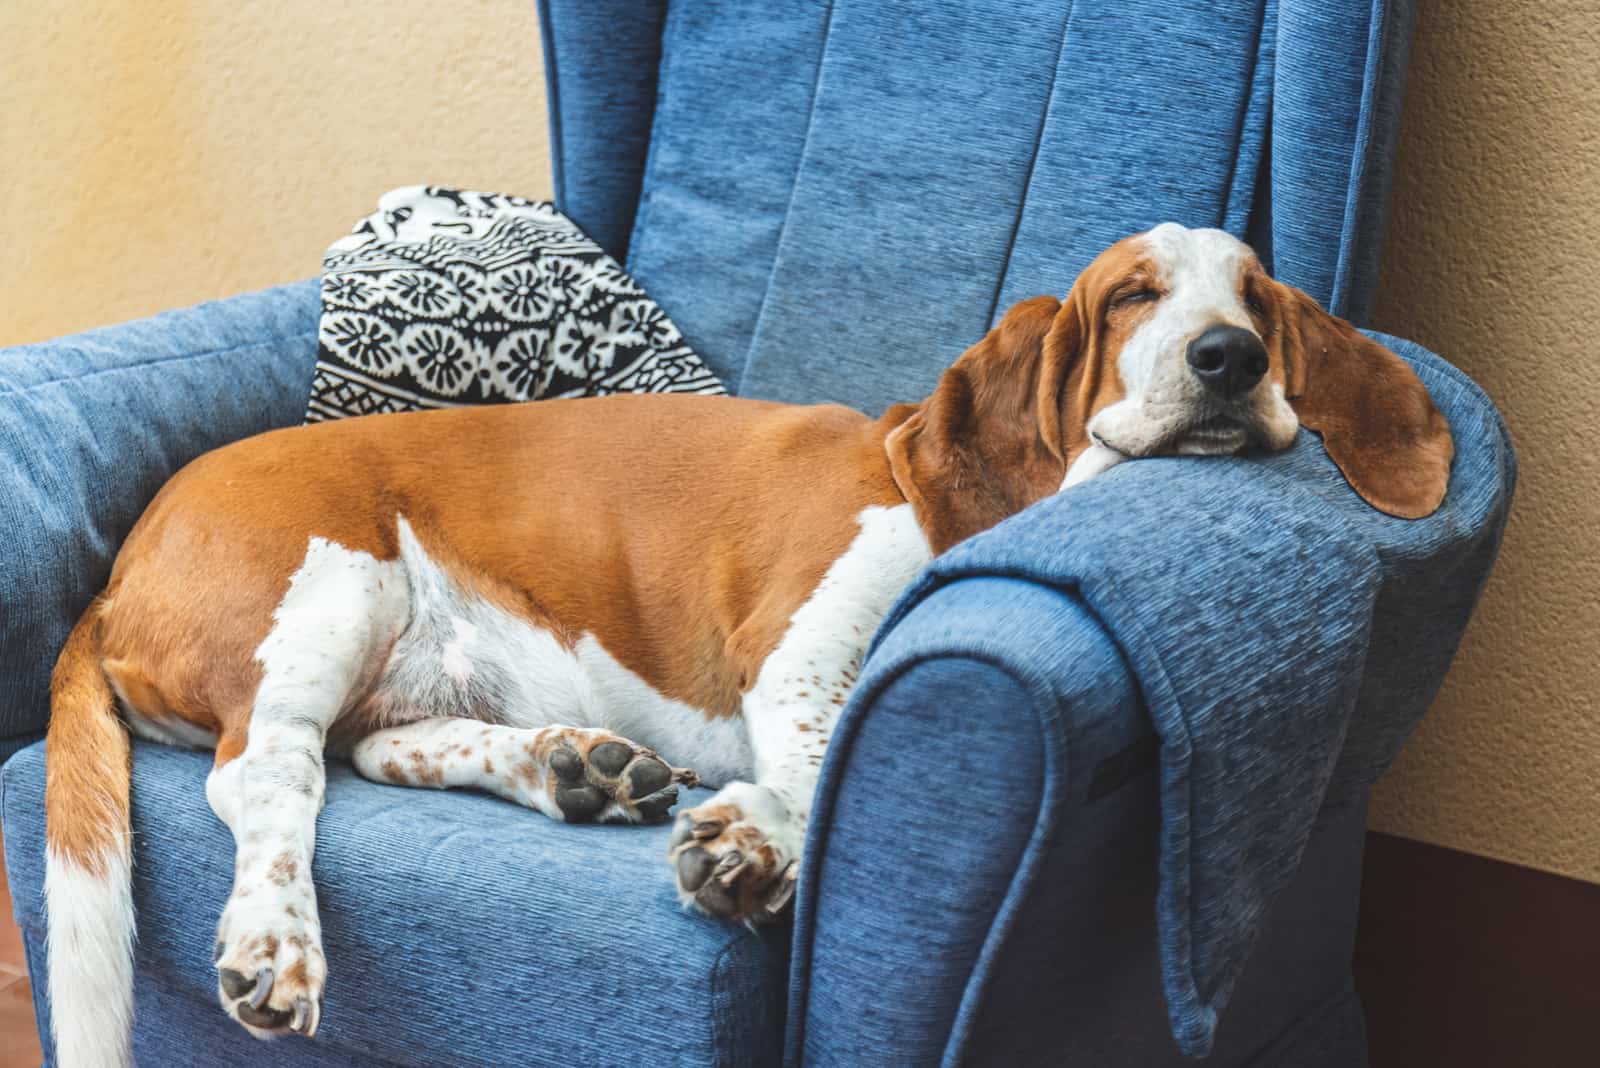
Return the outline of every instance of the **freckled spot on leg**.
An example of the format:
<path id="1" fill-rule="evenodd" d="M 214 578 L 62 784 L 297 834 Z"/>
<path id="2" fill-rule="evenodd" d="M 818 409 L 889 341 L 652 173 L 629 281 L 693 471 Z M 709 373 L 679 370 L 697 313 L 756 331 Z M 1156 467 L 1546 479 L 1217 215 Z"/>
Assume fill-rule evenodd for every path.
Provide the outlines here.
<path id="1" fill-rule="evenodd" d="M 406 781 L 405 773 L 397 762 L 393 760 L 386 760 L 381 766 L 381 772 L 385 779 L 395 783 L 401 783 Z"/>
<path id="2" fill-rule="evenodd" d="M 468 758 L 473 754 L 473 749 L 469 746 L 461 747 L 460 756 L 463 758 Z"/>
<path id="3" fill-rule="evenodd" d="M 279 949 L 279 941 L 274 935 L 265 935 L 258 940 L 256 946 L 257 951 L 263 956 L 270 958 L 275 957 Z"/>
<path id="4" fill-rule="evenodd" d="M 286 886 L 294 879 L 298 872 L 297 862 L 288 853 L 277 856 L 268 871 L 268 877 L 270 881 L 279 886 Z"/>
<path id="5" fill-rule="evenodd" d="M 278 977 L 277 982 L 293 986 L 304 985 L 309 979 L 307 964 L 304 958 L 300 958 L 286 968 L 282 975 Z"/>
<path id="6" fill-rule="evenodd" d="M 286 915 L 292 918 L 299 918 L 299 913 L 297 909 L 292 903 L 286 906 L 285 911 Z"/>
<path id="7" fill-rule="evenodd" d="M 797 694 L 798 697 L 804 698 L 809 696 L 809 691 L 799 691 Z"/>
<path id="8" fill-rule="evenodd" d="M 811 725 L 803 722 L 800 722 L 795 724 L 797 730 L 803 732 L 807 732 L 813 729 Z"/>
<path id="9" fill-rule="evenodd" d="M 486 755 L 483 762 L 483 767 L 485 774 L 494 775 L 495 767 L 490 757 Z"/>
<path id="10" fill-rule="evenodd" d="M 419 749 L 413 751 L 408 755 L 411 762 L 411 774 L 420 783 L 432 785 L 443 785 L 443 773 L 437 765 L 430 765 L 425 754 Z"/>

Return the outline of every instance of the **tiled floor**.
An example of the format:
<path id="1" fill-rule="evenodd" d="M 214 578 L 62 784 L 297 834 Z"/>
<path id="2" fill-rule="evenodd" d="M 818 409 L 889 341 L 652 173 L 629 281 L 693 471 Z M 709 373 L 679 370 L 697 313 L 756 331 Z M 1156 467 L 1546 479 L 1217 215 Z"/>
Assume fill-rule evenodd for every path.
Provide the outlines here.
<path id="1" fill-rule="evenodd" d="M 30 988 L 25 966 L 21 933 L 14 923 L 4 867 L 0 864 L 0 1068 L 37 1068 L 42 1056 L 35 1031 Z M 0 849 L 3 849 L 3 837 L 0 837 Z"/>

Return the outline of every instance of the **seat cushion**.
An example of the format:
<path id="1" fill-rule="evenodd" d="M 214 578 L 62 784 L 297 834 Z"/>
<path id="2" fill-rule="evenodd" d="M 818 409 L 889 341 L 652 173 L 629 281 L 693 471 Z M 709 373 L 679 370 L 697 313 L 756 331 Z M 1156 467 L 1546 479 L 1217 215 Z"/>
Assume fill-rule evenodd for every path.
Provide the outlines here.
<path id="1" fill-rule="evenodd" d="M 330 969 L 321 1030 L 312 1044 L 294 1038 L 260 1046 L 240 1032 L 228 1051 L 228 1064 L 346 1063 L 352 1060 L 413 1065 L 633 1064 L 759 1065 L 777 1061 L 781 1039 L 788 932 L 782 927 L 756 934 L 680 910 L 665 857 L 667 827 L 567 826 L 503 801 L 475 794 L 404 789 L 365 783 L 343 764 L 329 762 L 327 805 L 318 824 L 315 870 Z M 134 751 L 135 898 L 139 921 L 140 1048 L 171 1050 L 174 1033 L 218 1035 L 211 952 L 216 922 L 232 881 L 232 837 L 207 806 L 203 789 L 211 755 L 138 742 Z M 21 750 L 0 771 L 6 852 L 15 910 L 37 957 L 45 925 L 43 847 L 44 745 Z M 194 1024 L 176 1006 L 194 1004 Z"/>

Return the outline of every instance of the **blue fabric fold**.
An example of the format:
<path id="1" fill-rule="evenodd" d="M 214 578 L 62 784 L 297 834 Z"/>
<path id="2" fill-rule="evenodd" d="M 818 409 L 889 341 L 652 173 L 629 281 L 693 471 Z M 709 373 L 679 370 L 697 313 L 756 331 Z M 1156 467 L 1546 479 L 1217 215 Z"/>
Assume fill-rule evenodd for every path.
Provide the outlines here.
<path id="1" fill-rule="evenodd" d="M 117 548 L 162 484 L 193 457 L 232 440 L 296 422 L 302 413 L 317 348 L 318 284 L 309 280 L 40 343 L 0 349 L 0 579 L 0 739 L 33 738 L 47 725 L 49 675 L 70 628 L 107 579 Z M 13 747 L 0 744 L 0 758 Z"/>
<path id="2" fill-rule="evenodd" d="M 945 553 L 902 599 L 880 630 L 880 642 L 913 607 L 949 582 L 982 574 L 1016 577 L 1076 592 L 1121 649 L 1161 743 L 1159 877 L 1156 921 L 1163 982 L 1174 1039 L 1187 1055 L 1204 1056 L 1274 895 L 1292 879 L 1310 834 L 1327 806 L 1353 797 L 1385 769 L 1439 688 L 1500 539 L 1515 477 L 1514 457 L 1498 415 L 1466 377 L 1414 345 L 1374 335 L 1412 363 L 1452 425 L 1458 454 L 1446 501 L 1434 516 L 1412 522 L 1385 517 L 1357 498 L 1309 431 L 1283 454 L 1224 458 L 1132 461 L 1036 506 Z"/>

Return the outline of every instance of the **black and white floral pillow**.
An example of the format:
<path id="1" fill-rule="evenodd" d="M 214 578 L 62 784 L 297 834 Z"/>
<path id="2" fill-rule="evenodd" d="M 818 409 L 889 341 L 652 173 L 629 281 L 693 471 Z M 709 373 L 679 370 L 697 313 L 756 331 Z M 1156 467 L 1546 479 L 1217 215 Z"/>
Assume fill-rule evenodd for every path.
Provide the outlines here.
<path id="1" fill-rule="evenodd" d="M 724 393 L 723 386 L 687 345 L 677 328 L 626 272 L 553 205 L 512 196 L 413 185 L 383 195 L 377 211 L 329 249 L 324 258 L 319 355 L 305 422 L 386 412 L 626 392 Z"/>

